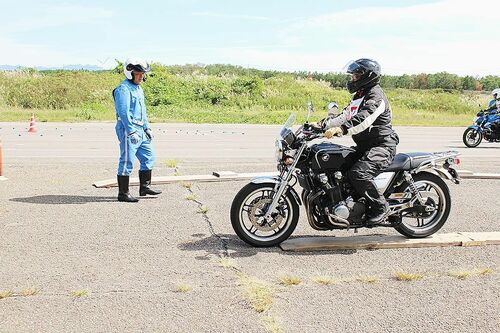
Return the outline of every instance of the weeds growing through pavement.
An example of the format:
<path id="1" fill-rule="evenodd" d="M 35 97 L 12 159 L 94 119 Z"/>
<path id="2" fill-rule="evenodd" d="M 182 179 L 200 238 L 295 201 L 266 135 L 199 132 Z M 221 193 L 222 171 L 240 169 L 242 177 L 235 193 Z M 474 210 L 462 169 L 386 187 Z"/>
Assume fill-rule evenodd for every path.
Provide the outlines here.
<path id="1" fill-rule="evenodd" d="M 422 274 L 414 273 L 395 272 L 393 276 L 394 278 L 395 279 L 399 281 L 414 281 L 423 279 L 424 276 Z"/>
<path id="2" fill-rule="evenodd" d="M 183 188 L 191 189 L 191 188 L 193 184 L 192 182 L 181 182 L 181 186 L 185 187 Z"/>
<path id="3" fill-rule="evenodd" d="M 0 291 L 0 300 L 3 299 L 13 296 L 13 292 L 11 291 Z"/>
<path id="4" fill-rule="evenodd" d="M 179 160 L 175 159 L 170 159 L 165 161 L 165 165 L 170 168 L 176 168 L 178 166 Z"/>
<path id="5" fill-rule="evenodd" d="M 221 266 L 225 268 L 238 268 L 237 261 L 231 258 L 221 258 L 220 261 L 219 261 Z"/>
<path id="6" fill-rule="evenodd" d="M 192 286 L 183 283 L 176 286 L 174 290 L 176 292 L 182 293 L 186 293 L 192 291 Z"/>
<path id="7" fill-rule="evenodd" d="M 21 295 L 26 296 L 33 296 L 37 295 L 40 291 L 39 289 L 35 288 L 27 288 L 23 290 L 22 289 Z"/>
<path id="8" fill-rule="evenodd" d="M 204 214 L 206 214 L 208 211 L 209 210 L 208 207 L 207 207 L 203 205 L 204 206 L 199 207 L 197 211 L 197 213 Z"/>
<path id="9" fill-rule="evenodd" d="M 239 283 L 243 290 L 244 298 L 254 310 L 258 313 L 263 313 L 269 309 L 273 302 L 273 289 L 266 283 L 260 280 L 253 278 L 251 278 L 241 272 L 238 276 Z"/>
<path id="10" fill-rule="evenodd" d="M 479 271 L 479 275 L 486 275 L 493 274 L 493 269 L 489 268 L 481 268 Z"/>
<path id="11" fill-rule="evenodd" d="M 331 285 L 336 283 L 334 279 L 330 277 L 326 276 L 315 276 L 317 277 L 312 277 L 311 280 L 316 283 L 322 285 Z"/>
<path id="12" fill-rule="evenodd" d="M 262 319 L 268 332 L 275 333 L 280 333 L 285 332 L 276 318 L 271 316 L 263 316 Z"/>
<path id="13" fill-rule="evenodd" d="M 195 194 L 189 194 L 184 196 L 185 200 L 191 201 L 195 201 L 197 197 L 196 196 Z"/>
<path id="14" fill-rule="evenodd" d="M 296 285 L 300 285 L 298 284 L 302 283 L 302 279 L 300 277 L 287 275 L 283 275 L 279 277 L 279 280 L 280 284 L 287 286 Z"/>
<path id="15" fill-rule="evenodd" d="M 449 276 L 454 277 L 459 279 L 464 280 L 470 277 L 471 276 L 471 272 L 467 271 L 451 271 L 447 273 Z"/>
<path id="16" fill-rule="evenodd" d="M 88 296 L 88 291 L 86 290 L 74 290 L 70 293 L 72 297 L 78 298 Z"/>

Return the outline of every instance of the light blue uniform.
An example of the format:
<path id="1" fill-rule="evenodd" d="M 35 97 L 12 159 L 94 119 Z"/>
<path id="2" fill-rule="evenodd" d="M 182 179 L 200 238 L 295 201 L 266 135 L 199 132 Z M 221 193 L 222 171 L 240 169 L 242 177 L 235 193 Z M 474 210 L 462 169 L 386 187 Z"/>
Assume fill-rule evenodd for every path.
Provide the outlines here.
<path id="1" fill-rule="evenodd" d="M 117 173 L 118 176 L 130 176 L 133 168 L 133 161 L 135 155 L 140 160 L 140 171 L 152 170 L 155 160 L 153 148 L 150 141 L 145 132 L 145 130 L 149 128 L 149 124 L 146 110 L 143 90 L 140 86 L 133 83 L 129 80 L 124 80 L 117 86 L 113 92 L 113 96 L 115 101 L 115 108 L 117 119 L 115 130 L 120 143 L 120 156 Z M 139 139 L 135 145 L 131 141 L 131 136 L 134 132 Z"/>

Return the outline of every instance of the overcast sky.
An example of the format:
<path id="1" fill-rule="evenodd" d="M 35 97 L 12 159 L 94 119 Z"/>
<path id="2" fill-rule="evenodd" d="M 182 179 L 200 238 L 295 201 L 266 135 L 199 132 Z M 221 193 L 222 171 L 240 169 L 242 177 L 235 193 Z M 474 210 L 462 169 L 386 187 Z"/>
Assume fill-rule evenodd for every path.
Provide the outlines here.
<path id="1" fill-rule="evenodd" d="M 498 40 L 500 29 L 499 1 L 487 0 L 359 1 L 309 0 L 172 0 L 118 1 L 76 0 L 58 1 L 36 0 L 0 0 L 3 15 L 0 31 L 0 65 L 59 66 L 71 64 L 92 64 L 107 68 L 115 67 L 114 58 L 123 60 L 129 56 L 136 56 L 166 64 L 205 63 L 226 63 L 264 69 L 338 72 L 350 60 L 362 57 L 370 57 L 380 62 L 384 73 L 393 74 L 447 71 L 462 75 L 500 75 L 500 44 Z"/>

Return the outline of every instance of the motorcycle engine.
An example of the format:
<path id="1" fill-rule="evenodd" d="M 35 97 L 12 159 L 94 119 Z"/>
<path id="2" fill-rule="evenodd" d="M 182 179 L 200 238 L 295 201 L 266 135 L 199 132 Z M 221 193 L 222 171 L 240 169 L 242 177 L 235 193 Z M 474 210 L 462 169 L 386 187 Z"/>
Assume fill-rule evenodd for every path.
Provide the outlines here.
<path id="1" fill-rule="evenodd" d="M 347 220 L 350 214 L 350 210 L 345 203 L 339 203 L 331 208 L 330 210 L 330 214 L 332 214 L 343 219 L 345 219 Z"/>
<path id="2" fill-rule="evenodd" d="M 330 207 L 329 211 L 332 212 L 330 214 L 337 216 L 345 220 L 349 219 L 350 220 L 355 220 L 360 219 L 365 212 L 365 206 L 364 202 L 360 202 L 356 201 L 349 197 L 345 202 L 341 202 L 337 204 Z"/>

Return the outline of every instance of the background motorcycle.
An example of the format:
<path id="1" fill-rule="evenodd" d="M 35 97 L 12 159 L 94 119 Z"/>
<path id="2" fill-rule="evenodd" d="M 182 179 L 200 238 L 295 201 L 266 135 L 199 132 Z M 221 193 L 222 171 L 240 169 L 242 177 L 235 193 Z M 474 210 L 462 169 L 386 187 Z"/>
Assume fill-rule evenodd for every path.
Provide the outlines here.
<path id="1" fill-rule="evenodd" d="M 463 135 L 463 141 L 466 146 L 470 148 L 477 147 L 481 142 L 483 138 L 491 142 L 500 142 L 500 129 L 495 127 L 500 125 L 500 116 L 497 110 L 491 111 L 487 111 L 481 110 L 476 116 L 473 125 L 469 126 L 465 131 Z"/>
<path id="2" fill-rule="evenodd" d="M 312 104 L 309 103 L 307 121 L 294 133 L 291 128 L 295 120 L 295 114 L 291 115 L 283 127 L 276 142 L 276 156 L 280 173 L 278 177 L 262 177 L 253 179 L 239 191 L 233 200 L 230 213 L 232 226 L 236 234 L 244 241 L 256 247 L 268 247 L 278 245 L 289 237 L 296 228 L 300 215 L 299 205 L 303 203 L 310 226 L 317 230 L 347 229 L 364 227 L 365 215 L 365 208 L 364 198 L 359 198 L 346 176 L 348 169 L 354 162 L 353 157 L 354 149 L 322 140 L 315 140 L 323 137 L 322 130 L 308 124 L 308 120 L 313 110 Z M 405 236 L 412 238 L 426 237 L 438 231 L 446 221 L 450 212 L 451 200 L 449 189 L 443 179 L 449 179 L 458 184 L 458 176 L 452 165 L 459 163 L 457 152 L 442 152 L 438 153 L 417 153 L 397 154 L 392 164 L 375 179 L 378 187 L 390 204 L 390 212 L 385 221 L 376 226 L 392 227 Z M 298 183 L 303 189 L 300 198 L 294 187 Z"/>

